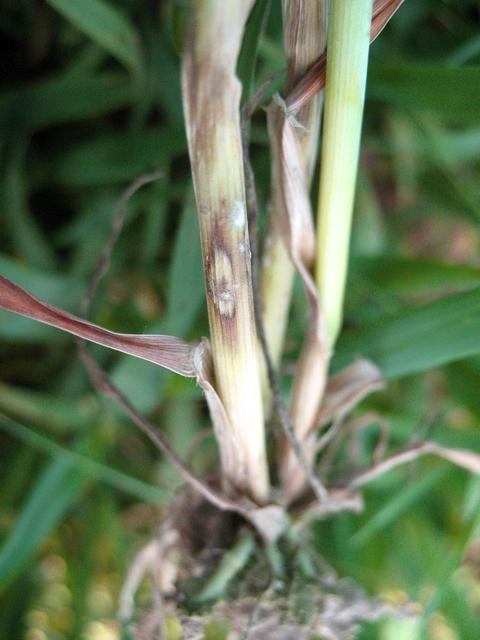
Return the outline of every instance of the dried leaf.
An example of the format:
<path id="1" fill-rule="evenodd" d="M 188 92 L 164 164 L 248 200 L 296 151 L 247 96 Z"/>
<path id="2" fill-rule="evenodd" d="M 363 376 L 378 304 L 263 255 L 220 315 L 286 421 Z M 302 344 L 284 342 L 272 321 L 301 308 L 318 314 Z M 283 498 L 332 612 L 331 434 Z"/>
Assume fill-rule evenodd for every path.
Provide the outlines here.
<path id="1" fill-rule="evenodd" d="M 302 531 L 314 520 L 327 518 L 334 514 L 346 511 L 350 511 L 354 513 L 361 513 L 364 508 L 363 496 L 360 493 L 346 489 L 333 489 L 329 491 L 329 499 L 322 503 L 316 500 L 303 507 L 300 516 L 295 520 L 294 531 Z"/>
<path id="2" fill-rule="evenodd" d="M 285 92 L 287 96 L 312 63 L 321 56 L 325 49 L 326 44 L 328 4 L 327 0 L 318 0 L 314 2 L 299 2 L 295 0 L 282 0 L 284 30 L 284 47 L 288 60 Z M 319 140 L 320 118 L 323 99 L 322 95 L 318 95 L 310 101 L 295 115 L 300 127 L 297 131 L 307 182 L 309 186 L 313 175 L 319 148 Z"/>
<path id="3" fill-rule="evenodd" d="M 426 448 L 425 453 L 431 453 L 439 456 L 467 470 L 476 475 L 480 475 L 480 455 L 468 450 L 458 449 L 443 447 L 435 443 L 426 443 Z"/>
<path id="4" fill-rule="evenodd" d="M 312 65 L 288 96 L 286 102 L 288 109 L 288 113 L 293 117 L 319 92 L 325 87 L 326 71 L 327 51 Z M 404 1 L 405 0 L 375 0 L 373 9 L 372 20 L 371 34 L 370 38 L 371 42 L 379 35 L 385 26 Z"/>
<path id="5" fill-rule="evenodd" d="M 177 575 L 178 563 L 173 560 L 172 548 L 178 547 L 179 533 L 175 528 L 169 528 L 162 531 L 159 537 L 149 542 L 138 551 L 130 564 L 129 570 L 119 595 L 119 603 L 118 616 L 121 621 L 129 621 L 135 613 L 135 596 L 145 575 L 151 574 L 157 588 L 161 594 L 170 595 L 174 589 L 174 583 Z"/>
<path id="6" fill-rule="evenodd" d="M 230 469 L 229 477 L 234 477 L 238 482 L 247 483 L 246 469 L 240 467 L 241 461 L 235 450 L 240 445 L 235 439 L 235 433 L 232 429 L 224 406 L 214 387 L 210 348 L 207 341 L 203 340 L 197 347 L 195 351 L 195 365 L 197 382 L 204 392 L 208 406 L 220 452 L 222 469 Z M 224 488 L 227 492 L 231 491 L 232 487 L 228 486 Z M 225 475 L 222 480 L 227 484 L 228 480 Z"/>
<path id="7" fill-rule="evenodd" d="M 307 296 L 310 314 L 309 328 L 295 376 L 292 396 L 291 415 L 297 437 L 304 449 L 309 463 L 313 461 L 314 450 L 303 441 L 314 425 L 326 382 L 329 354 L 327 346 L 326 333 L 316 287 L 310 271 L 313 265 L 315 245 L 313 222 L 306 175 L 296 128 L 296 122 L 289 117 L 283 105 L 277 102 L 268 108 L 268 120 L 274 180 L 278 190 L 277 207 L 278 224 L 292 261 L 300 276 Z M 281 454 L 282 459 L 281 470 L 282 485 L 287 499 L 294 497 L 304 487 L 306 476 L 298 467 L 298 462 L 289 444 L 284 442 Z"/>
<path id="8" fill-rule="evenodd" d="M 443 458 L 477 475 L 480 475 L 480 456 L 473 452 L 461 449 L 447 448 L 432 442 L 422 442 L 409 447 L 400 451 L 370 468 L 359 473 L 348 484 L 349 488 L 359 488 L 394 468 L 400 465 L 413 461 L 426 454 L 433 454 Z"/>
<path id="9" fill-rule="evenodd" d="M 288 525 L 288 519 L 285 510 L 278 505 L 266 505 L 268 506 L 252 509 L 246 515 L 247 518 L 261 534 L 263 538 L 267 543 L 271 544 L 275 543 L 278 539 L 285 531 Z"/>
<path id="10" fill-rule="evenodd" d="M 205 393 L 212 417 L 216 434 L 221 446 L 222 455 L 226 456 L 226 463 L 230 464 L 231 451 L 225 445 L 224 430 L 229 428 L 228 419 L 222 403 L 211 382 L 211 363 L 208 343 L 205 339 L 200 343 L 189 344 L 174 337 L 168 336 L 118 334 L 81 319 L 40 300 L 0 275 L 0 307 L 13 312 L 66 331 L 78 337 L 154 363 L 187 377 L 195 377 Z M 272 540 L 284 530 L 279 526 L 281 508 L 273 505 L 258 509 L 256 505 L 243 506 L 229 499 L 216 494 L 191 474 L 152 425 L 132 407 L 128 401 L 110 382 L 100 368 L 87 354 L 87 368 L 97 387 L 118 401 L 135 422 L 161 449 L 180 469 L 186 480 L 210 501 L 222 510 L 230 510 L 238 513 L 250 521 L 266 540 Z"/>
<path id="11" fill-rule="evenodd" d="M 194 361 L 194 353 L 198 343 L 189 344 L 173 336 L 123 334 L 110 331 L 73 315 L 38 299 L 28 292 L 4 277 L 0 276 L 0 307 L 7 310 L 63 330 L 76 336 L 90 341 L 159 365 L 185 377 L 195 377 L 196 373 Z"/>
<path id="12" fill-rule="evenodd" d="M 360 359 L 329 379 L 320 410 L 315 421 L 315 428 L 319 428 L 334 420 L 341 420 L 362 400 L 370 393 L 384 388 L 385 384 L 380 371 L 374 364 L 365 359 Z"/>

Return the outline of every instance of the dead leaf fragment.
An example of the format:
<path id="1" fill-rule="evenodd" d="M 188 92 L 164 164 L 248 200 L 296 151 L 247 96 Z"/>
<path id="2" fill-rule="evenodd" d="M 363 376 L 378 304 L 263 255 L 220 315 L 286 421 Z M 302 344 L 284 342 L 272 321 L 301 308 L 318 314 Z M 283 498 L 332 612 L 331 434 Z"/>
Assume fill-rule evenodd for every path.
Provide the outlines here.
<path id="1" fill-rule="evenodd" d="M 323 401 L 315 422 L 315 427 L 319 428 L 332 421 L 342 419 L 369 394 L 385 387 L 385 382 L 378 367 L 366 359 L 361 359 L 350 365 L 329 379 Z"/>
<path id="2" fill-rule="evenodd" d="M 444 447 L 433 442 L 422 442 L 399 451 L 398 452 L 356 475 L 348 484 L 349 488 L 356 489 L 361 487 L 396 467 L 413 461 L 424 455 L 429 454 L 436 455 L 457 465 L 476 475 L 480 475 L 480 455 L 468 450 L 451 448 Z"/>

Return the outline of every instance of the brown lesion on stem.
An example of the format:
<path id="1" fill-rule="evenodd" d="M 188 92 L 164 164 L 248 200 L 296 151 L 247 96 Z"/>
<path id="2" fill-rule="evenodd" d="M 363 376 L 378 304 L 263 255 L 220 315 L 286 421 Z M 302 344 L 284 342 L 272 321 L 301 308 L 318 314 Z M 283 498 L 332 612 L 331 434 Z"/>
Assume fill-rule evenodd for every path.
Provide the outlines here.
<path id="1" fill-rule="evenodd" d="M 236 265 L 230 248 L 225 240 L 221 224 L 218 219 L 214 221 L 212 237 L 208 241 L 208 248 L 204 256 L 205 278 L 207 297 L 212 303 L 216 310 L 215 319 L 223 325 L 225 330 L 229 332 L 230 338 L 235 339 L 230 332 L 235 331 L 235 318 L 237 311 L 237 295 L 239 287 Z"/>

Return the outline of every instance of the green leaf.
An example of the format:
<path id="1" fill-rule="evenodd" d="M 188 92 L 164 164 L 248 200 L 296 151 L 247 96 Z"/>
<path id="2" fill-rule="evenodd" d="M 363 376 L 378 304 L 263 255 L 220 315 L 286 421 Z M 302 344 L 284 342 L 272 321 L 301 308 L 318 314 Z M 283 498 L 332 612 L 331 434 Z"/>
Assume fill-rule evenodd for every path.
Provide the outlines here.
<path id="1" fill-rule="evenodd" d="M 182 640 L 183 635 L 181 623 L 179 621 L 175 616 L 171 615 L 167 615 L 164 620 L 164 634 L 165 640 Z"/>
<path id="2" fill-rule="evenodd" d="M 465 214 L 476 223 L 480 220 L 480 207 L 477 194 L 476 184 L 471 186 L 458 166 L 454 164 L 456 159 L 455 148 L 459 144 L 458 133 L 456 140 L 444 135 L 441 128 L 429 119 L 420 117 L 414 122 L 415 128 L 414 134 L 422 148 L 423 154 L 442 175 L 442 184 L 454 199 L 454 210 Z M 478 141 L 474 131 L 464 132 L 463 144 L 470 143 L 470 152 L 477 150 L 474 157 L 478 158 Z"/>
<path id="3" fill-rule="evenodd" d="M 341 338 L 334 359 L 333 367 L 337 369 L 360 356 L 369 358 L 379 366 L 386 378 L 396 378 L 419 372 L 480 353 L 480 287 L 472 290 L 443 298 L 422 306 L 409 309 L 362 328 L 345 332 Z"/>
<path id="4" fill-rule="evenodd" d="M 372 64 L 369 73 L 368 97 L 391 103 L 398 107 L 420 113 L 434 113 L 451 123 L 461 124 L 466 122 L 477 123 L 480 117 L 480 64 L 463 67 L 454 67 L 437 64 L 405 64 Z"/>
<path id="5" fill-rule="evenodd" d="M 225 553 L 217 568 L 204 585 L 200 592 L 195 599 L 198 603 L 203 603 L 216 600 L 225 595 L 226 590 L 231 582 L 245 567 L 251 557 L 255 547 L 255 539 L 249 534 L 239 539 L 232 549 Z"/>
<path id="6" fill-rule="evenodd" d="M 432 119 L 421 118 L 418 122 L 415 120 L 416 131 L 414 131 L 414 144 L 416 149 L 421 150 L 423 154 L 433 160 L 437 160 L 437 154 L 440 154 L 441 163 L 453 169 L 458 169 L 458 164 L 466 164 L 478 160 L 480 153 L 480 128 L 477 126 L 459 129 L 448 129 L 440 126 Z M 416 134 L 422 131 L 426 134 L 420 137 Z M 412 149 L 405 149 L 406 153 L 411 153 Z"/>
<path id="7" fill-rule="evenodd" d="M 133 97 L 133 82 L 122 76 L 102 73 L 89 77 L 62 76 L 25 85 L 18 89 L 8 91 L 0 95 L 0 128 L 6 136 L 16 133 L 37 130 L 64 123 L 78 121 L 107 114 L 129 105 Z"/>
<path id="8" fill-rule="evenodd" d="M 461 581 L 453 574 L 450 579 L 443 595 L 441 608 L 442 612 L 447 618 L 450 624 L 457 632 L 457 638 L 476 638 L 478 635 L 478 613 L 470 606 L 469 599 L 469 589 L 467 584 L 457 584 Z M 455 569 L 459 558 L 455 558 Z"/>
<path id="9" fill-rule="evenodd" d="M 453 597 L 457 601 L 452 605 L 457 609 L 459 603 L 458 600 L 460 594 L 453 594 L 456 589 L 454 584 L 455 576 L 455 570 L 459 567 L 468 545 L 475 535 L 478 530 L 480 519 L 480 512 L 477 510 L 468 521 L 462 523 L 463 527 L 458 540 L 457 539 L 450 552 L 441 558 L 442 562 L 437 564 L 440 569 L 438 578 L 436 582 L 436 589 L 425 607 L 422 619 L 422 629 L 425 634 L 429 619 L 437 609 L 445 607 L 449 614 L 453 619 L 460 633 L 459 637 L 464 638 L 475 637 L 470 635 L 472 616 L 467 614 L 467 618 L 460 621 L 460 616 L 451 610 Z M 478 628 L 478 620 L 475 631 L 475 635 Z"/>
<path id="10" fill-rule="evenodd" d="M 406 486 L 402 486 L 398 493 L 389 500 L 385 506 L 377 511 L 353 536 L 351 540 L 352 545 L 356 548 L 360 548 L 370 541 L 373 537 L 381 532 L 385 532 L 386 528 L 396 521 L 418 501 L 422 498 L 444 479 L 451 471 L 444 467 L 439 467 L 434 469 L 427 474 L 418 479 L 412 484 Z"/>
<path id="11" fill-rule="evenodd" d="M 14 420 L 0 414 L 0 428 L 14 436 L 21 439 L 31 447 L 57 458 L 62 458 L 71 463 L 74 468 L 88 476 L 99 479 L 121 492 L 146 502 L 158 503 L 171 497 L 170 493 L 165 491 L 158 487 L 147 484 L 112 467 L 100 463 L 89 457 L 64 448 L 53 441 L 39 434 Z"/>
<path id="12" fill-rule="evenodd" d="M 36 587 L 37 585 L 32 575 L 27 574 L 20 577 L 9 590 L 7 597 L 3 599 L 2 614 L 0 618 L 0 638 L 7 638 L 24 637 L 28 630 L 27 619 L 28 621 L 28 612 L 31 611 L 35 599 Z"/>
<path id="13" fill-rule="evenodd" d="M 230 626 L 226 621 L 222 620 L 218 620 L 214 619 L 206 624 L 204 628 L 204 640 L 228 640 L 230 630 Z"/>
<path id="14" fill-rule="evenodd" d="M 102 0 L 47 0 L 48 4 L 59 12 L 77 28 L 111 54 L 118 60 L 132 70 L 139 70 L 141 65 L 136 33 L 126 17 L 114 6 Z"/>
<path id="15" fill-rule="evenodd" d="M 187 205 L 183 210 L 180 226 L 177 232 L 170 270 L 168 286 L 167 311 L 165 317 L 148 329 L 155 333 L 166 333 L 170 331 L 179 337 L 188 335 L 204 298 L 203 272 L 200 249 L 197 218 L 193 207 Z M 114 381 L 132 400 L 136 407 L 143 411 L 150 411 L 160 402 L 170 375 L 157 367 L 152 367 L 134 359 L 122 358 L 114 373 Z"/>
<path id="16" fill-rule="evenodd" d="M 148 171 L 161 167 L 166 161 L 179 155 L 186 150 L 185 132 L 177 127 L 168 127 L 137 133 L 126 133 L 104 136 L 96 135 L 93 140 L 85 140 L 58 154 L 49 167 L 48 178 L 56 183 L 74 186 L 94 186 L 129 181 Z"/>
<path id="17" fill-rule="evenodd" d="M 168 286 L 168 299 L 167 314 L 164 323 L 166 333 L 170 330 L 179 337 L 183 337 L 191 327 L 205 297 L 202 262 L 197 217 L 194 207 L 190 205 L 184 208 L 179 229 L 176 236 L 174 250 L 171 262 Z"/>
<path id="18" fill-rule="evenodd" d="M 370 280 L 374 285 L 387 289 L 396 294 L 430 294 L 454 288 L 468 288 L 474 286 L 480 282 L 480 267 L 472 265 L 441 262 L 435 259 L 419 257 L 387 255 L 355 258 L 355 274 L 359 273 Z"/>
<path id="19" fill-rule="evenodd" d="M 480 55 L 480 35 L 476 35 L 471 38 L 456 48 L 454 52 L 451 53 L 447 56 L 446 61 L 453 66 L 461 65 L 470 61 L 471 59 Z"/>
<path id="20" fill-rule="evenodd" d="M 31 389 L 26 389 L 0 383 L 0 411 L 19 419 L 35 425 L 41 425 L 52 433 L 61 434 L 70 433 L 86 428 L 92 418 L 92 412 L 86 407 L 79 408 L 72 407 L 72 403 L 58 395 L 57 396 Z"/>
<path id="21" fill-rule="evenodd" d="M 265 28 L 270 8 L 270 0 L 258 0 L 254 6 L 246 26 L 241 51 L 238 59 L 237 70 L 237 75 L 241 82 L 243 87 L 242 96 L 242 103 L 247 102 L 253 95 L 255 91 L 255 72 L 258 53 L 258 49 L 259 41 Z"/>
<path id="22" fill-rule="evenodd" d="M 3 185 L 2 203 L 7 231 L 18 255 L 28 259 L 32 265 L 43 269 L 54 269 L 56 265 L 55 257 L 47 240 L 31 212 L 29 206 L 29 187 L 25 167 L 26 143 L 20 138 L 13 148 L 6 163 Z"/>
<path id="23" fill-rule="evenodd" d="M 0 550 L 0 588 L 4 587 L 9 581 L 19 574 L 31 559 L 41 542 L 52 530 L 67 511 L 78 498 L 86 486 L 89 478 L 84 474 L 79 474 L 72 464 L 70 460 L 62 456 L 47 466 L 39 476 L 21 511 L 15 526 L 4 543 Z"/>
<path id="24" fill-rule="evenodd" d="M 476 416 L 480 418 L 480 406 L 478 390 L 478 382 L 480 378 L 480 363 L 475 360 L 467 360 L 449 365 L 446 370 L 446 376 L 449 390 L 454 399 L 459 402 Z"/>

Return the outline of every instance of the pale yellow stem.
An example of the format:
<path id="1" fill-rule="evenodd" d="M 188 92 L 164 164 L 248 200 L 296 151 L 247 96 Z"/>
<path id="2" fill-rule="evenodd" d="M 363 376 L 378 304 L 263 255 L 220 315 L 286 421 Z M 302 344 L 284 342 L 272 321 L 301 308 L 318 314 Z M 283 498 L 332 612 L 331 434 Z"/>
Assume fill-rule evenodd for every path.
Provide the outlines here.
<path id="1" fill-rule="evenodd" d="M 253 0 L 194 0 L 192 8 L 192 27 L 186 44 L 182 73 L 183 91 L 188 139 L 201 236 L 216 386 L 231 427 L 222 434 L 219 446 L 227 448 L 236 461 L 222 472 L 232 490 L 248 493 L 261 503 L 267 499 L 269 489 L 255 324 L 254 320 L 249 241 L 247 225 L 242 151 L 239 118 L 241 86 L 234 74 L 244 28 Z"/>

